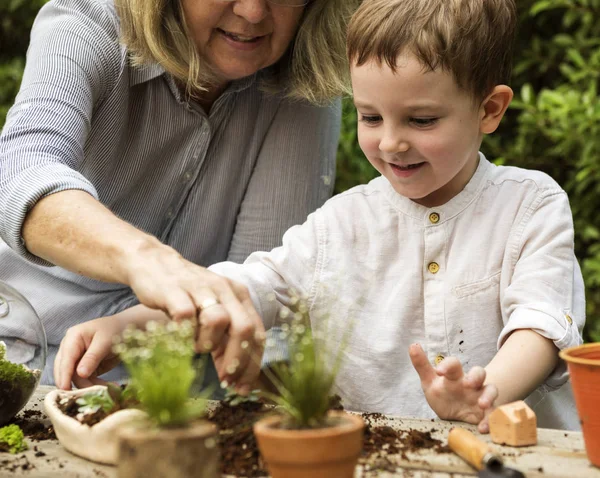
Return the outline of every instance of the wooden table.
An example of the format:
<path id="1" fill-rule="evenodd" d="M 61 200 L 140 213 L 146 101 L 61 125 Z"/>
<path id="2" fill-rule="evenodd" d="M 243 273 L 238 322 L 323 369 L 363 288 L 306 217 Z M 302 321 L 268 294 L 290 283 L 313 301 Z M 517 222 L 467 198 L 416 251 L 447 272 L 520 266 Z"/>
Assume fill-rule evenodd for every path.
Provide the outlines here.
<path id="1" fill-rule="evenodd" d="M 594 467 L 588 462 L 585 452 L 581 433 L 544 429 L 538 429 L 538 446 L 522 448 L 515 448 L 493 445 L 494 449 L 503 456 L 507 465 L 517 468 L 524 472 L 528 478 L 600 478 L 600 469 Z M 31 463 L 35 468 L 25 469 L 19 468 L 10 472 L 5 462 L 0 467 L 0 477 L 15 476 L 28 476 L 38 478 L 116 478 L 117 474 L 114 467 L 95 464 L 74 456 L 62 448 L 58 441 L 43 441 L 41 442 L 29 442 L 30 450 L 16 455 L 0 454 L 0 463 L 8 461 L 18 464 Z M 394 462 L 401 468 L 394 472 L 365 472 L 361 466 L 357 467 L 355 478 L 378 477 L 445 478 L 463 478 L 475 476 L 476 472 L 454 454 L 439 453 L 429 450 L 422 450 L 414 453 L 407 453 L 407 459 L 394 455 Z M 395 418 L 390 417 L 379 420 L 376 424 L 387 425 L 400 430 L 415 429 L 432 432 L 432 436 L 446 443 L 448 430 L 456 424 L 474 430 L 474 427 L 450 422 Z M 43 411 L 43 396 L 53 388 L 41 386 L 36 392 L 28 404 L 27 409 Z M 489 435 L 484 435 L 483 439 L 489 442 Z M 35 456 L 36 452 L 45 456 Z"/>

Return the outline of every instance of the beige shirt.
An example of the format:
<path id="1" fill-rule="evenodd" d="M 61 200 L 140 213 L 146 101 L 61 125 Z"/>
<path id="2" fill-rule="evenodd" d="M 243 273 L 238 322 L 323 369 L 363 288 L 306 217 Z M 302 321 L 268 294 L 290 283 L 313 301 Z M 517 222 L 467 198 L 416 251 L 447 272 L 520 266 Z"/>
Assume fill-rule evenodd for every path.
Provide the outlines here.
<path id="1" fill-rule="evenodd" d="M 397 194 L 383 176 L 331 199 L 302 225 L 291 228 L 283 237 L 283 247 L 251 255 L 244 265 L 223 262 L 210 268 L 246 284 L 267 327 L 276 325 L 280 305 L 289 303 L 288 287 L 308 296 L 313 329 L 325 329 L 335 350 L 348 327 L 354 327 L 336 386 L 347 408 L 405 416 L 435 417 L 422 394 L 419 378 L 408 357 L 409 344 L 420 342 L 433 363 L 446 356 L 456 356 L 466 368 L 488 365 L 509 333 L 517 329 L 532 329 L 553 341 L 559 349 L 580 344 L 585 310 L 583 281 L 573 250 L 573 223 L 567 195 L 550 177 L 540 172 L 494 166 L 481 155 L 477 172 L 462 192 L 441 207 L 427 208 Z M 575 429 L 579 427 L 569 386 L 563 386 L 569 377 L 562 362 L 542 386 L 527 399 L 537 413 L 539 426 Z"/>

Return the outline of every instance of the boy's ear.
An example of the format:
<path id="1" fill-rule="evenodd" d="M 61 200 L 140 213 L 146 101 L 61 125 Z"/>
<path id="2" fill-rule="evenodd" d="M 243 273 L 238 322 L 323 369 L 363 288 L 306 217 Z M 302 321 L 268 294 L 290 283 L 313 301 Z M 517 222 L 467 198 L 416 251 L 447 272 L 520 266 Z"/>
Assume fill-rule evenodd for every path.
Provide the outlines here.
<path id="1" fill-rule="evenodd" d="M 481 104 L 480 111 L 481 116 L 480 125 L 480 132 L 484 134 L 488 134 L 492 133 L 496 130 L 510 103 L 513 97 L 513 92 L 511 88 L 505 85 L 497 85 Z"/>

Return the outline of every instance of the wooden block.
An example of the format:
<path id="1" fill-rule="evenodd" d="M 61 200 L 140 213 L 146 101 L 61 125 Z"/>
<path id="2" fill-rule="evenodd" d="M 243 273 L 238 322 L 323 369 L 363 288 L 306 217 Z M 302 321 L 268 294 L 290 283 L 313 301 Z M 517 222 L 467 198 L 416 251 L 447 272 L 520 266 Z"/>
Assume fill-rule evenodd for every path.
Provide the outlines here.
<path id="1" fill-rule="evenodd" d="M 523 401 L 516 401 L 496 408 L 489 416 L 489 423 L 491 439 L 494 443 L 518 447 L 523 446 L 535 445 L 537 442 L 537 421 L 536 416 L 532 409 Z"/>

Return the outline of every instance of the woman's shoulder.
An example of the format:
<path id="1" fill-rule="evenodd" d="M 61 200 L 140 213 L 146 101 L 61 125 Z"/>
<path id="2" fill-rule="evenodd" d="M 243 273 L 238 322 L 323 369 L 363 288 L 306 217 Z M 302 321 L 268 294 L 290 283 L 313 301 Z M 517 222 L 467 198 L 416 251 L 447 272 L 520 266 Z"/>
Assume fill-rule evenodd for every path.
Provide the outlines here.
<path id="1" fill-rule="evenodd" d="M 100 32 L 117 41 L 119 36 L 119 21 L 114 4 L 113 0 L 51 0 L 43 6 L 36 20 L 36 24 L 51 25 L 51 28 L 55 28 L 77 30 L 88 41 L 86 34 L 87 32 L 96 34 Z"/>

